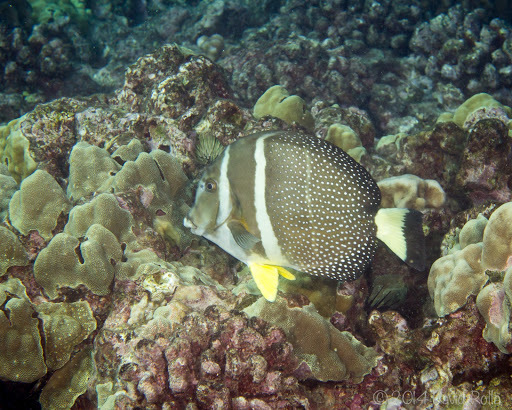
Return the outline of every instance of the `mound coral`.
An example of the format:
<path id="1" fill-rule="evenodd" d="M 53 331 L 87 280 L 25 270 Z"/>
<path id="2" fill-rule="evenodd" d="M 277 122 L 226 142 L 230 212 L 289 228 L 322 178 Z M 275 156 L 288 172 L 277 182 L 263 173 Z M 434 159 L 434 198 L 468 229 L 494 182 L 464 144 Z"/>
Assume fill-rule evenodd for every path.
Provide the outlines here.
<path id="1" fill-rule="evenodd" d="M 352 128 L 346 125 L 335 123 L 328 128 L 327 134 L 325 139 L 342 149 L 358 162 L 360 162 L 362 156 L 366 153 L 366 149 L 362 145 L 360 138 Z"/>
<path id="2" fill-rule="evenodd" d="M 314 128 L 314 119 L 309 111 L 306 110 L 305 102 L 298 96 L 294 95 L 290 95 L 286 89 L 280 85 L 274 85 L 267 90 L 258 100 L 255 105 L 253 110 L 254 116 L 258 119 L 268 115 L 279 118 L 289 124 L 296 122 L 308 129 Z"/>
<path id="3" fill-rule="evenodd" d="M 476 301 L 478 309 L 487 323 L 482 335 L 486 340 L 493 343 L 504 353 L 512 352 L 512 336 L 509 330 L 509 326 L 511 319 L 512 293 L 511 289 L 512 277 L 510 266 L 512 258 L 512 249 L 510 248 L 512 208 L 512 201 L 495 209 L 488 221 L 481 214 L 474 220 L 468 221 L 459 233 L 460 243 L 460 251 L 454 246 L 454 252 L 442 257 L 433 263 L 429 274 L 428 285 L 438 316 L 444 316 L 455 311 L 466 304 L 469 295 L 477 295 Z M 493 282 L 486 285 L 493 270 L 503 273 L 492 275 Z"/>
<path id="4" fill-rule="evenodd" d="M 433 298 L 436 311 L 439 316 L 444 316 L 455 311 L 466 304 L 467 298 L 471 295 L 476 295 L 487 282 L 488 277 L 484 272 L 480 263 L 482 251 L 482 246 L 479 242 L 478 244 L 470 244 L 463 249 L 452 254 L 447 255 L 435 261 L 430 270 L 428 281 L 428 286 L 431 297 Z"/>
<path id="5" fill-rule="evenodd" d="M 491 95 L 484 93 L 480 93 L 472 96 L 459 106 L 454 113 L 444 113 L 438 118 L 438 122 L 452 121 L 460 127 L 470 131 L 475 124 L 475 123 L 486 118 L 498 118 L 507 123 L 509 118 L 512 116 L 512 109 L 503 105 L 492 97 Z"/>
<path id="6" fill-rule="evenodd" d="M 445 193 L 442 187 L 437 181 L 429 179 L 423 179 L 417 176 L 409 174 L 405 174 L 400 176 L 387 178 L 379 181 L 378 185 L 382 195 L 381 205 L 387 208 L 396 207 L 407 208 L 411 208 L 419 210 L 423 210 L 426 208 L 439 208 L 445 203 Z"/>

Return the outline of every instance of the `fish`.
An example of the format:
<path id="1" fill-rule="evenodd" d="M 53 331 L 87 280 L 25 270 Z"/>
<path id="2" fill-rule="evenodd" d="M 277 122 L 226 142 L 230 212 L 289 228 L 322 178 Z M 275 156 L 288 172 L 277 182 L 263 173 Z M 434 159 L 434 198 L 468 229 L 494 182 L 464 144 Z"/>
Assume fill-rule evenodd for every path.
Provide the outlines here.
<path id="1" fill-rule="evenodd" d="M 343 282 L 355 280 L 370 268 L 379 240 L 407 264 L 420 271 L 425 269 L 425 251 L 421 211 L 404 208 L 380 208 L 381 194 L 377 184 L 368 171 L 340 148 L 318 137 L 293 131 L 263 131 L 240 138 L 226 147 L 213 163 L 205 168 L 197 186 L 195 200 L 183 223 L 194 234 L 205 237 L 248 266 L 256 285 L 264 297 L 271 302 L 277 298 L 279 276 L 292 280 L 296 278 L 290 269 Z"/>

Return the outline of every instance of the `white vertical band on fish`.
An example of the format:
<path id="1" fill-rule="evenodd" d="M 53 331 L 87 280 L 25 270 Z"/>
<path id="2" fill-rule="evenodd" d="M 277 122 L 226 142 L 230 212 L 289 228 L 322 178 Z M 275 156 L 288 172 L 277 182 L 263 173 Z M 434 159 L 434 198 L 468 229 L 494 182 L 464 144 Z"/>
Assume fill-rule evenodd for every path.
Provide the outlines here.
<path id="1" fill-rule="evenodd" d="M 218 226 L 224 223 L 229 217 L 232 211 L 233 203 L 232 205 L 230 182 L 229 184 L 228 175 L 227 177 L 230 154 L 230 145 L 224 151 L 222 159 L 218 184 L 219 188 L 219 207 L 216 222 Z"/>
<path id="2" fill-rule="evenodd" d="M 280 249 L 277 238 L 274 232 L 267 208 L 266 199 L 266 159 L 264 151 L 264 143 L 267 137 L 259 138 L 256 142 L 254 154 L 254 158 L 256 169 L 254 183 L 254 192 L 256 215 L 256 219 L 261 235 L 261 242 L 268 259 L 278 262 L 283 260 L 283 256 Z"/>

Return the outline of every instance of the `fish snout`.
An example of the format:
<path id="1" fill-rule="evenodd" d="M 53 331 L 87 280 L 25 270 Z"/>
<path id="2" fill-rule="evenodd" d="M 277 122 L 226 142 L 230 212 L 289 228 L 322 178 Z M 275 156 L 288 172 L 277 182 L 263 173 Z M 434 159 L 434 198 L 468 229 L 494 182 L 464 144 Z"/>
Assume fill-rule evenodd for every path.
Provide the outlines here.
<path id="1" fill-rule="evenodd" d="M 183 223 L 183 225 L 191 230 L 191 232 L 197 235 L 202 236 L 203 236 L 205 230 L 198 227 L 196 223 L 193 220 L 190 214 L 190 213 L 184 218 Z"/>
<path id="2" fill-rule="evenodd" d="M 197 227 L 191 219 L 189 215 L 186 215 L 183 221 L 183 225 L 188 228 L 193 229 L 197 229 Z"/>

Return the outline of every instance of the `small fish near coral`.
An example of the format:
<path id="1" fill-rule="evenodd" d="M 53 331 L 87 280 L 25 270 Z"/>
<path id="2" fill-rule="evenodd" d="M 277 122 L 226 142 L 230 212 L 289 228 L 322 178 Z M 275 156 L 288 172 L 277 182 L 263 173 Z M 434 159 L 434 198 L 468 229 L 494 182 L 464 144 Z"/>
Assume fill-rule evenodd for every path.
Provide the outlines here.
<path id="1" fill-rule="evenodd" d="M 376 251 L 378 239 L 385 243 L 395 254 L 412 267 L 423 271 L 425 263 L 424 238 L 422 228 L 422 215 L 419 211 L 403 208 L 379 209 L 381 198 L 380 190 L 368 171 L 335 145 L 314 136 L 284 131 L 266 131 L 247 136 L 231 144 L 204 172 L 198 186 L 194 205 L 184 220 L 184 225 L 194 233 L 210 240 L 241 261 L 247 264 L 260 291 L 267 300 L 274 301 L 276 297 L 279 275 L 291 280 L 295 277 L 287 268 L 342 281 L 355 280 L 368 269 Z"/>

